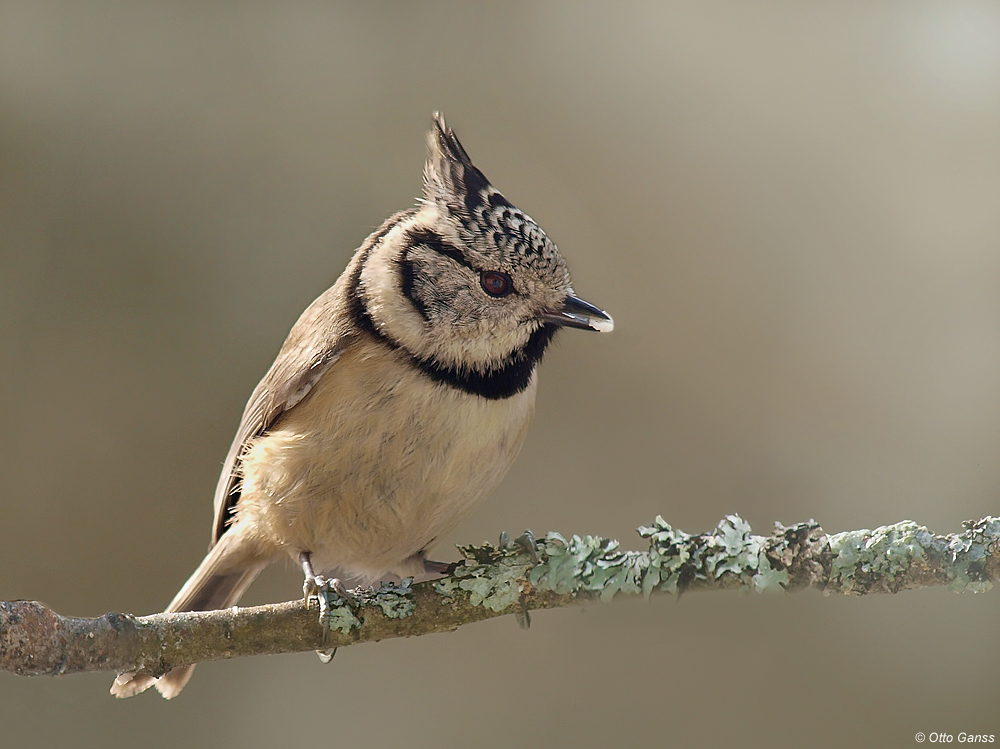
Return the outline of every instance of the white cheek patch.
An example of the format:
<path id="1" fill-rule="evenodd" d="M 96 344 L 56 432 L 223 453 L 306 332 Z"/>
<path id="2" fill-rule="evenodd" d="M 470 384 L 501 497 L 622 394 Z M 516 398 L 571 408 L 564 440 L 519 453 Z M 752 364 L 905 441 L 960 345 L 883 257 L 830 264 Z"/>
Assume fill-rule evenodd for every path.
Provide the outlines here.
<path id="1" fill-rule="evenodd" d="M 359 289 L 373 322 L 378 330 L 413 354 L 422 359 L 432 358 L 446 365 L 461 368 L 491 366 L 526 344 L 534 328 L 515 322 L 525 313 L 508 300 L 504 302 L 508 321 L 501 321 L 505 314 L 493 308 L 498 300 L 486 299 L 476 273 L 453 259 L 419 246 L 409 250 L 405 257 L 415 265 L 423 283 L 431 285 L 445 308 L 434 306 L 427 311 L 431 319 L 430 323 L 403 290 L 401 262 L 410 243 L 405 235 L 416 228 L 433 225 L 435 209 L 426 207 L 411 220 L 393 229 L 369 255 L 361 272 Z"/>
<path id="2" fill-rule="evenodd" d="M 425 322 L 408 298 L 402 293 L 399 284 L 399 251 L 403 244 L 403 235 L 409 226 L 405 224 L 394 228 L 383 240 L 368 258 L 361 273 L 360 280 L 368 310 L 377 328 L 411 351 L 419 351 L 425 335 Z"/>

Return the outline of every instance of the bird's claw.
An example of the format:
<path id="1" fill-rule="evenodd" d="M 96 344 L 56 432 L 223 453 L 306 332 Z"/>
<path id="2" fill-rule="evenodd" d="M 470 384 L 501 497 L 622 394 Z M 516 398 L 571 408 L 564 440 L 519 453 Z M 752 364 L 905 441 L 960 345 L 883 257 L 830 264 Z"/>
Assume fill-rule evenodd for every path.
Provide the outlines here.
<path id="1" fill-rule="evenodd" d="M 537 564 L 540 560 L 537 554 L 535 537 L 529 528 L 520 536 L 513 540 L 513 545 L 519 548 L 530 556 L 533 563 Z M 506 531 L 502 531 L 499 538 L 499 549 L 506 550 L 511 543 L 510 535 Z"/>
<path id="2" fill-rule="evenodd" d="M 319 622 L 322 629 L 322 645 L 325 645 L 331 617 L 332 598 L 334 594 L 352 608 L 356 608 L 360 603 L 347 589 L 339 578 L 327 578 L 315 574 L 311 562 L 311 556 L 309 552 L 302 552 L 299 557 L 304 576 L 303 589 L 304 600 L 308 608 L 310 598 L 315 596 L 319 609 Z M 336 652 L 336 648 L 324 648 L 316 651 L 321 661 L 326 664 L 332 659 Z"/>
<path id="3" fill-rule="evenodd" d="M 337 648 L 330 648 L 325 650 L 317 650 L 315 651 L 321 663 L 325 664 L 330 662 L 333 658 L 337 652 Z"/>
<path id="4" fill-rule="evenodd" d="M 423 562 L 425 572 L 433 574 L 444 575 L 448 575 L 453 573 L 458 564 L 457 562 L 447 563 L 424 559 Z"/>
<path id="5" fill-rule="evenodd" d="M 514 543 L 525 551 L 530 557 L 533 563 L 536 564 L 540 561 L 537 553 L 535 537 L 530 529 L 526 529 L 523 534 L 514 540 Z"/>
<path id="6" fill-rule="evenodd" d="M 319 575 L 306 575 L 303 585 L 303 596 L 308 606 L 309 599 L 316 597 L 320 612 L 319 617 L 320 624 L 324 627 L 324 633 L 328 629 L 331 607 L 342 600 L 354 609 L 359 603 L 338 578 L 329 578 Z"/>
<path id="7" fill-rule="evenodd" d="M 303 592 L 307 607 L 311 598 L 316 597 L 319 609 L 319 623 L 322 629 L 322 644 L 325 645 L 328 633 L 332 606 L 343 601 L 353 608 L 359 604 L 338 578 L 327 578 L 315 575 L 307 575 L 303 584 Z M 336 653 L 337 648 L 326 648 L 316 650 L 317 655 L 322 663 L 329 663 Z M 338 597 L 336 601 L 332 600 L 334 595 Z"/>

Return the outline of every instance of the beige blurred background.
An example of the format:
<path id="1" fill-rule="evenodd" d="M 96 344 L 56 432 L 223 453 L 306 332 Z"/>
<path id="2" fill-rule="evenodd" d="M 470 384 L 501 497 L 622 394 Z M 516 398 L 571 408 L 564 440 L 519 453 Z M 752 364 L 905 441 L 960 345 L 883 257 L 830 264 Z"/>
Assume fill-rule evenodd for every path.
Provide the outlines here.
<path id="1" fill-rule="evenodd" d="M 366 234 L 417 195 L 430 113 L 441 108 L 489 179 L 544 226 L 568 258 L 578 293 L 615 315 L 614 335 L 563 334 L 543 365 L 536 420 L 522 455 L 497 493 L 436 549 L 453 559 L 452 543 L 493 539 L 501 529 L 608 534 L 640 549 L 632 528 L 659 514 L 690 533 L 710 529 L 726 512 L 742 513 L 758 530 L 815 517 L 829 532 L 913 519 L 943 533 L 1000 508 L 1000 4 L 983 2 L 815 3 L 64 3 L 0 1 L 0 598 L 36 598 L 69 615 L 160 611 L 200 560 L 208 542 L 213 485 L 246 399 L 300 311 L 337 276 Z M 508 618 L 441 635 L 346 649 L 327 667 L 310 654 L 204 664 L 178 701 L 111 699 L 109 674 L 30 680 L 0 674 L 0 721 L 4 745 L 194 747 L 299 745 L 390 746 L 911 746 L 917 730 L 1000 734 L 1000 592 L 959 596 L 937 589 L 884 597 L 702 595 L 539 613 L 527 633 Z M 297 571 L 275 568 L 254 585 L 248 602 L 291 599 L 300 591 Z"/>

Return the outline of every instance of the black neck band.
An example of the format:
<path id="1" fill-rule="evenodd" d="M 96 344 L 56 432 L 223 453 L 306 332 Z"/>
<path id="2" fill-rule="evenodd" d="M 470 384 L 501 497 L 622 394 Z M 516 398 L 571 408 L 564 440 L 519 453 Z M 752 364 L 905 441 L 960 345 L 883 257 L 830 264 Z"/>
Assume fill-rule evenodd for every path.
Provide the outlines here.
<path id="1" fill-rule="evenodd" d="M 428 376 L 437 381 L 468 393 L 491 399 L 503 399 L 511 397 L 523 391 L 529 385 L 536 366 L 541 359 L 545 349 L 557 329 L 556 325 L 544 325 L 533 333 L 525 347 L 513 352 L 499 368 L 485 372 L 460 370 L 440 363 L 434 360 L 422 360 L 410 354 L 417 366 Z"/>

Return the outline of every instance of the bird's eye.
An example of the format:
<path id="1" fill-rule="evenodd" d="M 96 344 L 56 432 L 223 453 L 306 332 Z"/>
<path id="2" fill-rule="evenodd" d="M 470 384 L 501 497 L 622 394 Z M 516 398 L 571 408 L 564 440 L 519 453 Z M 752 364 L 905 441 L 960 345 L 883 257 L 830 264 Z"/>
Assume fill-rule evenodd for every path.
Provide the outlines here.
<path id="1" fill-rule="evenodd" d="M 505 296 L 513 291 L 513 285 L 511 277 L 505 273 L 497 271 L 483 271 L 480 275 L 481 286 L 486 293 L 494 297 L 500 297 Z"/>

